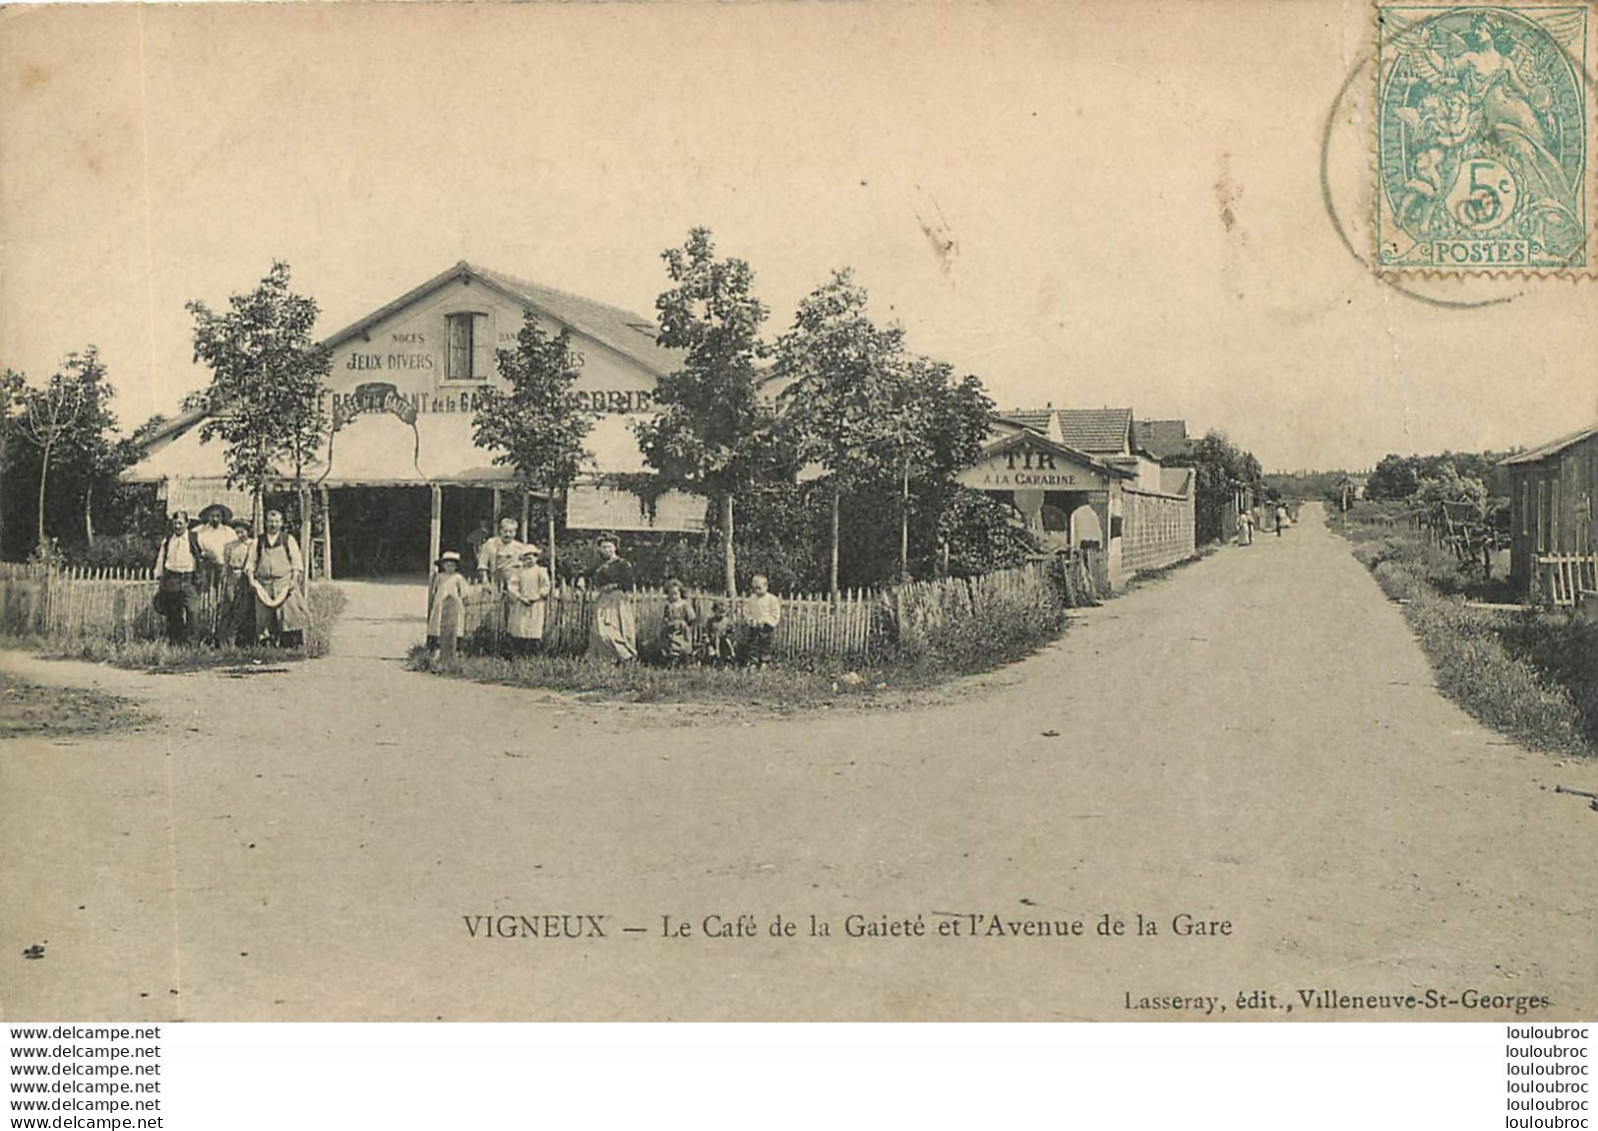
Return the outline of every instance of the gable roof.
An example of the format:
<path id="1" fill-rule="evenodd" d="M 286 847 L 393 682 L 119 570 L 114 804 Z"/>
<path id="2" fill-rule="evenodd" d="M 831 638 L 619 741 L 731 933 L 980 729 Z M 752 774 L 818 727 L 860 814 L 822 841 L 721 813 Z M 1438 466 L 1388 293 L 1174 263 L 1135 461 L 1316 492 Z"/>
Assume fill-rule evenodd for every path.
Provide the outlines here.
<path id="1" fill-rule="evenodd" d="M 1181 419 L 1165 420 L 1137 420 L 1134 425 L 1135 445 L 1158 459 L 1184 452 L 1190 443 L 1185 420 Z"/>
<path id="2" fill-rule="evenodd" d="M 1511 465 L 1533 463 L 1557 454 L 1574 445 L 1598 435 L 1598 424 L 1594 424 L 1580 430 L 1503 460 L 1501 465 Z"/>
<path id="3" fill-rule="evenodd" d="M 658 346 L 655 340 L 657 330 L 654 319 L 624 309 L 474 265 L 464 260 L 325 339 L 322 345 L 333 348 L 364 332 L 393 314 L 453 281 L 477 281 L 517 303 L 546 315 L 561 324 L 616 351 L 658 377 L 676 370 L 681 364 L 681 353 Z"/>
<path id="4" fill-rule="evenodd" d="M 1089 453 L 1055 441 L 1039 432 L 1028 430 L 1021 430 L 991 438 L 982 448 L 981 459 L 985 460 L 1004 453 L 1012 448 L 1029 444 L 1035 448 L 1040 447 L 1107 476 L 1114 476 L 1124 479 L 1133 479 L 1137 477 L 1136 472 L 1107 462 Z"/>
<path id="5" fill-rule="evenodd" d="M 1002 419 L 1020 424 L 1041 434 L 1047 434 L 1050 423 L 1053 418 L 1055 410 L 1051 407 L 1042 409 L 1018 409 L 1000 414 Z"/>
<path id="6" fill-rule="evenodd" d="M 1123 453 L 1131 451 L 1132 410 L 1128 408 L 1106 409 L 1067 409 L 1055 410 L 1063 442 L 1068 446 L 1095 453 Z"/>

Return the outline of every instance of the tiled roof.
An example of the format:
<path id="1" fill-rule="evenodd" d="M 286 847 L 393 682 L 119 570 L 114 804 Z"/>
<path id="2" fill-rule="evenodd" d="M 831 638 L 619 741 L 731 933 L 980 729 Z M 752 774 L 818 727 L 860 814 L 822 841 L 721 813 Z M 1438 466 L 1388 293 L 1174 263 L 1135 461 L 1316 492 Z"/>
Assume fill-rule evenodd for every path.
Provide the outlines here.
<path id="1" fill-rule="evenodd" d="M 1168 420 L 1137 420 L 1134 425 L 1135 445 L 1158 459 L 1183 452 L 1189 444 L 1185 419 Z"/>
<path id="2" fill-rule="evenodd" d="M 1132 413 L 1130 408 L 1116 409 L 1061 409 L 1056 411 L 1062 441 L 1066 446 L 1093 453 L 1121 453 L 1129 450 Z"/>
<path id="3" fill-rule="evenodd" d="M 1055 411 L 1051 408 L 1043 409 L 1018 409 L 1000 414 L 1005 419 L 1015 421 L 1041 434 L 1047 434 L 1050 420 Z"/>
<path id="4" fill-rule="evenodd" d="M 1595 424 L 1537 447 L 1510 457 L 1502 461 L 1502 465 L 1510 465 L 1537 462 L 1545 458 L 1559 453 L 1571 446 L 1598 435 L 1598 424 Z"/>
<path id="5" fill-rule="evenodd" d="M 1006 434 L 991 432 L 982 450 L 982 459 L 988 459 L 1018 445 L 1027 445 L 1035 448 L 1039 447 L 1091 468 L 1105 475 L 1112 475 L 1124 479 L 1136 479 L 1137 472 L 1114 464 L 1085 451 L 1061 444 L 1040 433 L 1036 433 L 1026 430 Z M 1010 418 L 1010 414 L 1004 414 L 1005 419 Z"/>

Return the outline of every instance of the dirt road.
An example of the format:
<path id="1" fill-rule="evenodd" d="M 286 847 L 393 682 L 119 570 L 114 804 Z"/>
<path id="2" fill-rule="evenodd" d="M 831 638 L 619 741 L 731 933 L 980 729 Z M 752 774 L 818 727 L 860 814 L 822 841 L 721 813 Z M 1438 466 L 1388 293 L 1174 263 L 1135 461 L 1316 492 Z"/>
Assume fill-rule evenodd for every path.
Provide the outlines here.
<path id="1" fill-rule="evenodd" d="M 789 718 L 599 705 L 403 672 L 381 619 L 354 607 L 338 655 L 279 674 L 156 677 L 6 657 L 33 679 L 81 680 L 145 700 L 161 721 L 127 737 L 0 746 L 0 1007 L 7 1018 L 366 1019 L 772 1018 L 1301 1019 L 1570 1019 L 1598 1014 L 1598 815 L 1552 786 L 1598 789 L 1598 768 L 1525 751 L 1488 732 L 1439 696 L 1401 615 L 1310 511 L 1297 529 L 1221 552 L 1090 612 L 1047 652 L 918 707 Z M 1315 1009 L 1313 992 L 1420 997 L 1415 1008 Z M 1239 994 L 1275 994 L 1277 1009 L 1240 1009 Z M 1500 1008 L 1471 1008 L 1474 993 L 1504 996 Z M 1174 933 L 1184 914 L 1212 933 Z M 1423 1009 L 1428 989 L 1454 1005 Z M 779 914 L 795 934 L 770 933 Z"/>

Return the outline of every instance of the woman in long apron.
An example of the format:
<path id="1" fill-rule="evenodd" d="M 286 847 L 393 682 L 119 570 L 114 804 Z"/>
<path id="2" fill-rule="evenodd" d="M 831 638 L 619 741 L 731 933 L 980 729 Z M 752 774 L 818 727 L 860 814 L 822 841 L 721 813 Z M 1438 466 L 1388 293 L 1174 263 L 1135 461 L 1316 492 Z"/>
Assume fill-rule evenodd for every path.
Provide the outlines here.
<path id="1" fill-rule="evenodd" d="M 283 514 L 276 510 L 268 510 L 265 516 L 265 532 L 255 541 L 245 571 L 255 595 L 255 628 L 258 638 L 283 647 L 300 647 L 309 619 L 302 592 L 303 560 L 294 538 L 283 529 Z"/>
<path id="2" fill-rule="evenodd" d="M 595 606 L 593 626 L 590 636 L 590 656 L 618 663 L 631 662 L 637 659 L 636 627 L 635 616 L 627 595 L 634 587 L 634 576 L 631 564 L 619 557 L 615 537 L 607 534 L 598 541 L 602 562 L 592 573 L 592 585 L 598 596 Z"/>

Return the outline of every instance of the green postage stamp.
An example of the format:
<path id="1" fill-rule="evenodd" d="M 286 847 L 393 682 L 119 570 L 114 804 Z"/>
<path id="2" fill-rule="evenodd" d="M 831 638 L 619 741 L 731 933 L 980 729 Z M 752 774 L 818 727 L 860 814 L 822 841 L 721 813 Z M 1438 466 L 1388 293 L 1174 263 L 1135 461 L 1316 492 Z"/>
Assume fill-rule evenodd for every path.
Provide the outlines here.
<path id="1" fill-rule="evenodd" d="M 1593 2 L 1534 4 L 1377 5 L 1376 197 L 1377 268 L 1392 272 L 1590 274 L 1596 265 L 1592 235 L 1593 181 L 1588 142 L 1594 115 L 1592 85 Z"/>

